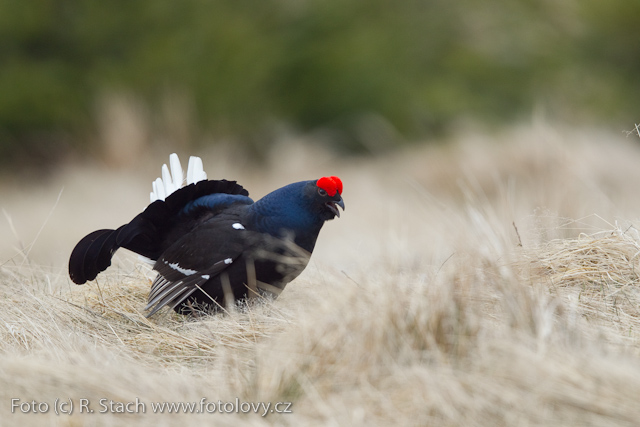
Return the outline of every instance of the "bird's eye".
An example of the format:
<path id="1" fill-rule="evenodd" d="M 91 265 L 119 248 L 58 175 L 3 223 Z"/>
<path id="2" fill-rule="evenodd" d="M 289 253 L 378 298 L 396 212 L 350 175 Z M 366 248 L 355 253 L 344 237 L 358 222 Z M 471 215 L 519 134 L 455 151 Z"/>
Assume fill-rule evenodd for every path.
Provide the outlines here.
<path id="1" fill-rule="evenodd" d="M 326 196 L 327 196 L 327 192 L 324 189 L 320 188 L 318 190 L 318 194 L 323 197 Z"/>

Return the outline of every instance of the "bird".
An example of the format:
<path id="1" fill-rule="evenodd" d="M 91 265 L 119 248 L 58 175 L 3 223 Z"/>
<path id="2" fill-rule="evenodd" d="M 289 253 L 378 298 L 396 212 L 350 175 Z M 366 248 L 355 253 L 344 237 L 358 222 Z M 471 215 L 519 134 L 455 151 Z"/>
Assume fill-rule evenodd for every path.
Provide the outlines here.
<path id="1" fill-rule="evenodd" d="M 77 243 L 70 255 L 69 276 L 74 283 L 83 284 L 94 279 L 111 265 L 112 256 L 120 248 L 128 249 L 151 263 L 157 274 L 152 283 L 145 310 L 148 318 L 166 306 L 181 314 L 190 315 L 218 312 L 237 302 L 263 297 L 277 298 L 287 284 L 299 275 L 308 264 L 320 231 L 325 222 L 340 216 L 339 206 L 344 212 L 345 206 L 342 196 L 343 184 L 339 177 L 331 176 L 292 183 L 275 190 L 254 202 L 246 189 L 235 181 L 221 180 L 208 180 L 200 158 L 191 156 L 185 179 L 177 153 L 170 154 L 171 172 L 165 163 L 162 167 L 162 176 L 153 182 L 150 203 L 144 211 L 117 229 L 101 229 L 88 234 Z"/>

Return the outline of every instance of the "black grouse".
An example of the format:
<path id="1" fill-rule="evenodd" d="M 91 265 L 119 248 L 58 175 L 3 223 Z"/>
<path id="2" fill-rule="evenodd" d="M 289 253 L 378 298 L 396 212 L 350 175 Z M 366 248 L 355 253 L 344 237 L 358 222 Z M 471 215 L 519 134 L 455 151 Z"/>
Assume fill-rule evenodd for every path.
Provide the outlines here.
<path id="1" fill-rule="evenodd" d="M 340 215 L 337 207 L 346 208 L 341 195 L 343 188 L 341 180 L 334 176 L 290 184 L 268 194 L 254 203 L 245 189 L 234 181 L 220 180 L 207 180 L 199 158 L 191 157 L 187 174 L 187 185 L 183 187 L 183 174 L 177 155 L 173 154 L 170 161 L 173 178 L 164 164 L 162 178 L 153 183 L 152 203 L 131 221 L 115 230 L 101 229 L 87 235 L 74 248 L 69 261 L 69 275 L 76 284 L 84 284 L 109 267 L 114 253 L 120 247 L 128 249 L 152 261 L 158 274 L 153 282 L 146 309 L 149 317 L 166 305 L 183 314 L 214 310 L 233 302 L 262 295 L 277 297 L 287 284 L 301 273 L 306 266 L 324 222 Z"/>

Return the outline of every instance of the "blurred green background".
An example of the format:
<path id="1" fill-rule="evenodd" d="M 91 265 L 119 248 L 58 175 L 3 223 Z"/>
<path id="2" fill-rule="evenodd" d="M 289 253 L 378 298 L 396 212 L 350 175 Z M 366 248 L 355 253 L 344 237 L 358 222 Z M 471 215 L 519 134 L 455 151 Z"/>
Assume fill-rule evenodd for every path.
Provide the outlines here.
<path id="1" fill-rule="evenodd" d="M 640 108 L 640 9 L 639 0 L 392 0 L 106 0 L 0 0 L 0 161 L 6 167 L 25 161 L 49 163 L 70 153 L 103 153 L 101 146 L 108 139 L 142 138 L 148 146 L 159 141 L 186 146 L 224 139 L 245 145 L 248 152 L 261 155 L 282 132 L 319 135 L 322 141 L 344 151 L 359 153 L 442 135 L 471 120 L 491 127 L 529 118 L 536 111 L 576 126 L 588 122 L 630 130 L 638 119 Z M 136 130 L 108 136 L 110 127 L 129 119 Z"/>

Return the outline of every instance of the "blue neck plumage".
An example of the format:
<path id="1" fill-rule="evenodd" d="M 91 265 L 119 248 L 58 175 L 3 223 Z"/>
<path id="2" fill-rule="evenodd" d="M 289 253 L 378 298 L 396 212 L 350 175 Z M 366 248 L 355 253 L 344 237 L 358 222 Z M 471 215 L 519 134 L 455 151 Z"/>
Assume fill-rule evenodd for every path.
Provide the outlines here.
<path id="1" fill-rule="evenodd" d="M 295 243 L 307 251 L 311 252 L 324 221 L 312 212 L 307 204 L 310 203 L 305 199 L 303 188 L 311 181 L 305 181 L 288 185 L 268 194 L 253 204 L 249 206 L 250 217 L 254 218 L 256 230 L 276 236 L 283 236 L 293 233 Z"/>

